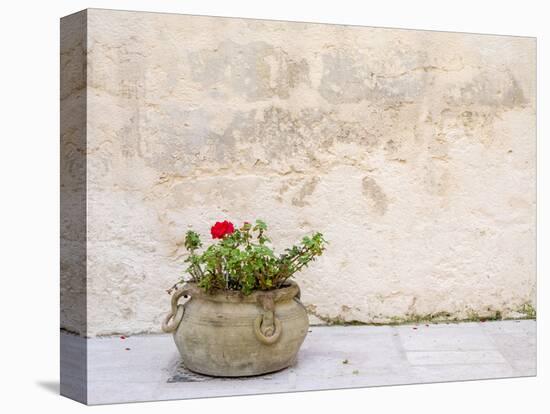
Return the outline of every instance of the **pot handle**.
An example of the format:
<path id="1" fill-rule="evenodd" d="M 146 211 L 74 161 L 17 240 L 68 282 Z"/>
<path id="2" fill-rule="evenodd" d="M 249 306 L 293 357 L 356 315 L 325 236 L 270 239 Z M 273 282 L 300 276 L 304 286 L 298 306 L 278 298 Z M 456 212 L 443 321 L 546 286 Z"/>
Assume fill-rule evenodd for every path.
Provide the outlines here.
<path id="1" fill-rule="evenodd" d="M 282 330 L 282 325 L 279 319 L 274 315 L 274 303 L 272 295 L 266 295 L 259 300 L 264 310 L 263 314 L 257 316 L 254 322 L 254 332 L 258 340 L 263 343 L 269 345 L 274 344 L 280 337 Z"/>
<path id="2" fill-rule="evenodd" d="M 175 331 L 178 327 L 183 317 L 184 313 L 184 305 L 177 303 L 181 296 L 189 295 L 190 290 L 186 287 L 181 287 L 174 293 L 171 299 L 171 310 L 166 316 L 162 323 L 162 330 L 166 333 L 170 333 Z"/>
<path id="3" fill-rule="evenodd" d="M 278 318 L 271 316 L 273 325 L 266 328 L 264 328 L 264 332 L 262 332 L 262 328 L 264 325 L 265 314 L 261 315 L 259 314 L 254 323 L 254 331 L 256 336 L 259 341 L 263 343 L 268 345 L 273 344 L 278 340 L 281 334 L 282 328 L 281 322 Z"/>

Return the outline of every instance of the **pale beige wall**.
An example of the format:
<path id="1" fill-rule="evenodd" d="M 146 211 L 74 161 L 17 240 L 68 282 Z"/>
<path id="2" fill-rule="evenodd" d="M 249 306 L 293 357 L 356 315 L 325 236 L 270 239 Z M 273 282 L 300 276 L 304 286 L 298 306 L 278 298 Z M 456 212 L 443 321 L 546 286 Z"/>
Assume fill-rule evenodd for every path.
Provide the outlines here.
<path id="1" fill-rule="evenodd" d="M 87 177 L 88 195 L 88 334 L 157 332 L 170 299 L 164 291 L 183 273 L 183 237 L 191 226 L 207 239 L 211 223 L 224 218 L 238 223 L 260 217 L 270 224 L 273 241 L 279 250 L 317 229 L 331 242 L 325 256 L 297 278 L 314 322 L 333 320 L 384 322 L 414 318 L 419 315 L 448 313 L 450 318 L 493 315 L 510 317 L 535 300 L 535 39 L 528 38 L 204 17 L 164 14 L 89 10 L 88 15 Z"/>

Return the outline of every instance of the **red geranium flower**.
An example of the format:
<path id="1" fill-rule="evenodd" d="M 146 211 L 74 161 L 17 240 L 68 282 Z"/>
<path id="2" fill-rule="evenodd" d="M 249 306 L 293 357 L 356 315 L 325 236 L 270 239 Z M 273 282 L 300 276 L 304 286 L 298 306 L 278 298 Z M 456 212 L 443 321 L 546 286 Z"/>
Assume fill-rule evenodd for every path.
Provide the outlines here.
<path id="1" fill-rule="evenodd" d="M 211 228 L 211 232 L 212 238 L 217 239 L 222 239 L 225 235 L 230 234 L 234 232 L 234 226 L 231 222 L 225 221 L 221 222 L 216 222 Z"/>

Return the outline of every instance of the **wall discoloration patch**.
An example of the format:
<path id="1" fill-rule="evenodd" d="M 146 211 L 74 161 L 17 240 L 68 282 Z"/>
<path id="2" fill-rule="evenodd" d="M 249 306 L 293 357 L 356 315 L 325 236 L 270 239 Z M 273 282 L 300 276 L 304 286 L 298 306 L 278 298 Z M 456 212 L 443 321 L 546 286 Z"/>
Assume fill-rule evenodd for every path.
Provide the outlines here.
<path id="1" fill-rule="evenodd" d="M 193 169 L 230 168 L 237 166 L 244 168 L 258 167 L 280 171 L 284 166 L 298 161 L 302 166 L 310 166 L 320 162 L 317 158 L 330 156 L 338 145 L 357 146 L 365 157 L 378 145 L 377 131 L 357 121 L 346 121 L 333 114 L 316 109 L 306 109 L 296 112 L 276 106 L 269 106 L 262 110 L 254 109 L 247 112 L 235 112 L 222 132 L 212 130 L 209 126 L 214 116 L 201 109 L 190 111 L 176 111 L 164 114 L 159 120 L 174 126 L 168 127 L 161 123 L 161 129 L 154 134 L 163 138 L 151 146 L 142 157 L 152 168 L 168 172 L 187 170 L 190 174 Z M 135 152 L 125 151 L 128 156 L 140 156 Z M 125 136 L 135 136 L 124 130 Z"/>
<path id="2" fill-rule="evenodd" d="M 192 79 L 215 96 L 235 94 L 242 96 L 251 101 L 263 100 L 276 97 L 285 99 L 289 97 L 292 90 L 300 85 L 309 83 L 309 66 L 307 61 L 299 56 L 291 56 L 283 49 L 262 41 L 239 44 L 231 40 L 227 40 L 212 48 L 189 53 L 189 59 Z"/>
<path id="3" fill-rule="evenodd" d="M 303 185 L 298 192 L 294 198 L 293 196 L 292 203 L 293 205 L 299 207 L 303 207 L 311 204 L 307 200 L 309 196 L 311 196 L 320 180 L 320 177 L 313 177 L 304 184 Z"/>
<path id="4" fill-rule="evenodd" d="M 426 66 L 426 59 L 424 51 L 417 54 L 403 53 L 399 50 L 388 50 L 388 55 L 383 59 L 373 58 L 372 54 L 361 53 L 356 50 L 344 48 L 332 50 L 323 55 L 323 76 L 321 80 L 320 93 L 327 101 L 338 104 L 347 103 L 358 103 L 362 101 L 372 102 L 379 99 L 388 105 L 399 104 L 411 101 L 416 98 L 424 91 L 433 75 L 429 74 L 432 67 Z"/>
<path id="5" fill-rule="evenodd" d="M 454 103 L 466 106 L 480 105 L 492 108 L 512 108 L 525 105 L 527 100 L 521 87 L 509 70 L 505 70 L 496 72 L 492 71 L 484 71 L 476 74 L 471 81 L 459 88 L 459 95 L 453 98 Z"/>
<path id="6" fill-rule="evenodd" d="M 388 200 L 386 195 L 382 189 L 373 178 L 367 176 L 362 179 L 362 191 L 364 196 L 366 197 L 374 212 L 379 215 L 384 215 L 388 208 Z"/>

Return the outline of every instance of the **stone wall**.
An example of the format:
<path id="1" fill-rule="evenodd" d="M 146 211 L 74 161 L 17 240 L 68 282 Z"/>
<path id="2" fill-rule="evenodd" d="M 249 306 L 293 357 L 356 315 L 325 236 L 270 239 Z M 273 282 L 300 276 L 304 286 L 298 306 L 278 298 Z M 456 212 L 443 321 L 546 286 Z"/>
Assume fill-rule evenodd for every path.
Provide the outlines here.
<path id="1" fill-rule="evenodd" d="M 169 310 L 169 298 L 165 291 L 184 271 L 184 233 L 192 227 L 208 240 L 211 223 L 225 219 L 238 223 L 261 218 L 268 222 L 274 244 L 279 250 L 318 229 L 331 242 L 325 256 L 296 277 L 314 323 L 353 321 L 366 322 L 396 322 L 429 316 L 450 319 L 520 316 L 535 307 L 536 124 L 536 42 L 533 38 L 344 26 L 90 9 L 87 15 L 87 284 L 88 334 L 159 332 L 162 317 Z"/>

